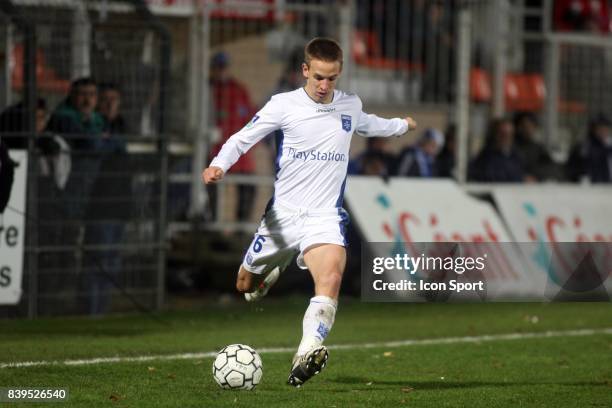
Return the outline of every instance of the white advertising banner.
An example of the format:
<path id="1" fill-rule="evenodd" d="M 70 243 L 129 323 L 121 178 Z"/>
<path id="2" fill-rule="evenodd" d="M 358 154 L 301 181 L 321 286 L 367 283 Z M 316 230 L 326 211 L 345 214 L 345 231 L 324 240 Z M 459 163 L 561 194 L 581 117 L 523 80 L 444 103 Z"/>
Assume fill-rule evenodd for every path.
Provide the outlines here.
<path id="1" fill-rule="evenodd" d="M 612 242 L 612 187 L 554 186 L 534 186 L 498 187 L 493 190 L 493 195 L 502 215 L 509 225 L 510 233 L 517 242 Z"/>
<path id="2" fill-rule="evenodd" d="M 17 304 L 21 297 L 22 279 L 24 252 L 25 220 L 24 214 L 26 210 L 26 193 L 28 160 L 26 151 L 9 151 L 10 157 L 19 164 L 15 169 L 14 181 L 8 205 L 3 214 L 0 214 L 0 304 Z"/>
<path id="3" fill-rule="evenodd" d="M 468 195 L 451 180 L 434 180 L 391 178 L 387 184 L 379 178 L 363 177 L 350 177 L 347 183 L 346 197 L 353 219 L 362 233 L 363 238 L 369 243 L 384 242 L 395 242 L 393 253 L 404 253 L 415 256 L 430 256 L 441 247 L 434 243 L 450 243 L 454 242 L 469 243 L 461 245 L 462 255 L 481 255 L 486 258 L 487 268 L 481 272 L 487 284 L 487 298 L 512 299 L 540 297 L 538 289 L 543 287 L 543 282 L 534 282 L 541 278 L 533 275 L 523 259 L 521 253 L 514 244 L 503 223 L 491 204 Z M 405 270 L 395 270 L 396 279 L 427 279 L 417 273 L 407 274 Z M 382 251 L 390 246 L 369 245 L 374 250 Z M 403 297 L 414 293 L 401 292 Z M 393 254 L 376 254 L 380 256 L 388 256 Z M 468 278 L 466 272 L 463 277 Z"/>
<path id="4" fill-rule="evenodd" d="M 559 293 L 559 287 L 577 295 L 581 292 L 587 292 L 591 289 L 597 289 L 602 282 L 607 293 L 612 293 L 612 257 L 610 253 L 610 243 L 612 243 L 612 187 L 578 186 L 509 186 L 494 189 L 493 195 L 502 216 L 506 221 L 510 232 L 516 241 L 529 244 L 520 247 L 531 268 L 547 277 L 547 293 Z M 587 260 L 590 264 L 591 270 L 585 272 Z M 580 281 L 576 282 L 579 274 Z"/>
<path id="5" fill-rule="evenodd" d="M 215 18 L 263 19 L 272 19 L 274 15 L 274 0 L 145 0 L 153 13 L 158 15 L 182 17 L 192 16 L 199 12 L 202 8 L 207 8 L 211 10 L 210 17 Z"/>

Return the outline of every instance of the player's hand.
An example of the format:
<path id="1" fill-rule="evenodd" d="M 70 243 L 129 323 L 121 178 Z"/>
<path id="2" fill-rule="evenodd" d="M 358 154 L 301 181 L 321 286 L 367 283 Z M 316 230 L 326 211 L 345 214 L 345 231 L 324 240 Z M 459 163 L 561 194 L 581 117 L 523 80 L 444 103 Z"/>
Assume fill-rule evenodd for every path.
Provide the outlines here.
<path id="1" fill-rule="evenodd" d="M 224 175 L 224 171 L 221 168 L 213 166 L 205 169 L 202 174 L 202 180 L 203 180 L 205 184 L 210 184 L 215 183 L 222 179 Z"/>
<path id="2" fill-rule="evenodd" d="M 414 119 L 410 117 L 407 117 L 403 119 L 407 122 L 409 131 L 413 130 L 417 128 L 417 123 Z"/>

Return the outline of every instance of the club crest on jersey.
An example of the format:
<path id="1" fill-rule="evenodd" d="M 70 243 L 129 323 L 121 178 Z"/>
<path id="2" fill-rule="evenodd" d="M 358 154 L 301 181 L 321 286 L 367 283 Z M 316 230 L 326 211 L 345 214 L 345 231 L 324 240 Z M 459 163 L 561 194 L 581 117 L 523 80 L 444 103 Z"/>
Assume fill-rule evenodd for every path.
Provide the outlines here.
<path id="1" fill-rule="evenodd" d="M 247 129 L 251 128 L 260 117 L 257 115 L 256 114 L 246 126 Z"/>
<path id="2" fill-rule="evenodd" d="M 350 115 L 343 115 L 345 114 L 341 115 L 342 127 L 342 129 L 348 132 L 351 130 L 351 125 L 352 119 Z"/>

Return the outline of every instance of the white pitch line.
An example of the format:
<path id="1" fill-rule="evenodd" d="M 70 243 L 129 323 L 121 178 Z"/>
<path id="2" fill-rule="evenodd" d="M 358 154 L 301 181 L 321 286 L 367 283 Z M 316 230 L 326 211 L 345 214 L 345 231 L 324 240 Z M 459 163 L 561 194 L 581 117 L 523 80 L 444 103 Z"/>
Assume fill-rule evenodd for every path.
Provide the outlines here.
<path id="1" fill-rule="evenodd" d="M 492 335 L 421 339 L 396 341 L 332 345 L 327 347 L 331 350 L 347 350 L 365 348 L 392 348 L 423 345 L 437 345 L 467 343 L 479 343 L 486 342 L 544 338 L 589 336 L 603 334 L 612 335 L 612 328 L 604 328 L 602 329 L 590 329 L 519 333 L 513 333 Z M 87 359 L 55 361 L 32 361 L 0 363 L 0 369 L 51 366 L 78 366 L 111 363 L 123 363 L 178 360 L 192 360 L 216 357 L 217 351 L 209 351 L 209 352 L 127 357 L 106 357 Z M 278 347 L 276 348 L 260 348 L 256 351 L 262 354 L 292 353 L 296 349 L 292 347 Z"/>

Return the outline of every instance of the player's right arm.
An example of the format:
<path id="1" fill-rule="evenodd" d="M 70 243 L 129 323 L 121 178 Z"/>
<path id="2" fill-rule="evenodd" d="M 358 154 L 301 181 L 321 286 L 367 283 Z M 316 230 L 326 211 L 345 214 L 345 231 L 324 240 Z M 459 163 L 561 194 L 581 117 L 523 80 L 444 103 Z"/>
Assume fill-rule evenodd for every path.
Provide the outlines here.
<path id="1" fill-rule="evenodd" d="M 233 164 L 254 145 L 267 135 L 279 129 L 281 125 L 282 115 L 282 104 L 275 95 L 271 100 L 252 118 L 250 122 L 226 141 L 217 155 L 210 164 L 202 173 L 202 179 L 205 184 L 210 184 L 220 181 Z"/>

